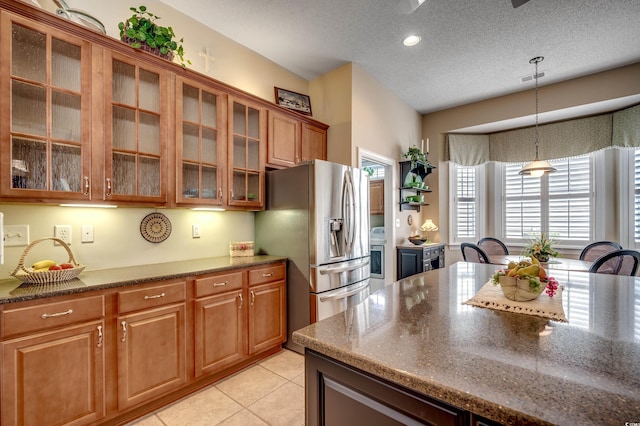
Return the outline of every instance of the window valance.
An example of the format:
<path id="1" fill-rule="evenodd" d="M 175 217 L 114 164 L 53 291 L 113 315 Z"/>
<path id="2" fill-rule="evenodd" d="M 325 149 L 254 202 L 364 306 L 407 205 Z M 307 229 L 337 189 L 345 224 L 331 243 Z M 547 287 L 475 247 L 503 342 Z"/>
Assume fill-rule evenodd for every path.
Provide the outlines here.
<path id="1" fill-rule="evenodd" d="M 539 126 L 540 147 L 539 158 L 549 160 L 576 156 L 613 146 L 632 147 L 640 147 L 640 104 L 620 111 Z M 472 134 L 447 134 L 448 160 L 466 166 L 474 166 L 489 161 L 512 162 L 526 162 L 535 157 L 535 127 L 519 129 L 482 135 Z"/>

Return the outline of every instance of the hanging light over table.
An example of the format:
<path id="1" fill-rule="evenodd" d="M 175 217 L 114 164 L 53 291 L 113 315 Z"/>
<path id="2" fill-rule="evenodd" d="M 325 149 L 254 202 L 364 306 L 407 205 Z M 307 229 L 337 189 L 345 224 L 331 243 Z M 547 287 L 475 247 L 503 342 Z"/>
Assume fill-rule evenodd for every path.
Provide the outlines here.
<path id="1" fill-rule="evenodd" d="M 539 159 L 539 140 L 538 117 L 538 63 L 542 61 L 545 57 L 539 56 L 531 59 L 529 62 L 535 65 L 535 72 L 534 76 L 535 82 L 535 96 L 536 100 L 535 115 L 535 160 L 525 165 L 519 172 L 520 175 L 528 175 L 536 177 L 540 177 L 546 173 L 552 173 L 557 171 L 548 161 Z"/>

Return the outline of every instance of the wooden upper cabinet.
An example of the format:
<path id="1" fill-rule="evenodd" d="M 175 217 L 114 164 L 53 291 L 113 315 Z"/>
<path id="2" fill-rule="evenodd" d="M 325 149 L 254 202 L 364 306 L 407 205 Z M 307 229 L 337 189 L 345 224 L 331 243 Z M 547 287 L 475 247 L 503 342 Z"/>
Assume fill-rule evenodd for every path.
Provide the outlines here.
<path id="1" fill-rule="evenodd" d="M 11 198 L 47 200 L 90 200 L 89 184 L 91 161 L 91 44 L 76 37 L 5 11 L 0 11 L 0 79 L 0 195 Z"/>
<path id="2" fill-rule="evenodd" d="M 228 96 L 228 169 L 229 197 L 227 205 L 252 209 L 264 209 L 264 181 L 266 150 L 266 108 L 257 103 Z"/>
<path id="3" fill-rule="evenodd" d="M 301 161 L 307 161 L 316 159 L 325 160 L 327 159 L 327 128 L 313 125 L 307 123 L 303 123 L 301 129 Z"/>
<path id="4" fill-rule="evenodd" d="M 301 136 L 300 131 L 301 125 L 300 121 L 288 116 L 272 110 L 269 111 L 268 136 L 267 165 L 273 166 L 294 167 L 300 160 L 301 155 L 300 150 L 300 144 Z"/>
<path id="5" fill-rule="evenodd" d="M 104 67 L 105 77 L 104 103 L 105 107 L 104 144 L 104 163 L 103 200 L 107 201 L 130 202 L 138 204 L 165 204 L 167 200 L 168 171 L 167 160 L 167 139 L 169 116 L 168 82 L 167 71 L 151 64 L 105 49 Z"/>
<path id="6" fill-rule="evenodd" d="M 384 180 L 376 180 L 374 181 L 370 181 L 370 215 L 384 215 Z"/>
<path id="7" fill-rule="evenodd" d="M 326 129 L 303 121 L 299 118 L 274 110 L 269 110 L 268 135 L 267 166 L 275 168 L 292 167 L 301 162 L 316 159 L 326 160 Z"/>
<path id="8" fill-rule="evenodd" d="M 177 77 L 176 82 L 176 204 L 181 205 L 206 205 L 221 206 L 225 201 L 224 196 L 227 192 L 226 179 L 227 149 L 226 126 L 226 95 L 205 85 Z"/>

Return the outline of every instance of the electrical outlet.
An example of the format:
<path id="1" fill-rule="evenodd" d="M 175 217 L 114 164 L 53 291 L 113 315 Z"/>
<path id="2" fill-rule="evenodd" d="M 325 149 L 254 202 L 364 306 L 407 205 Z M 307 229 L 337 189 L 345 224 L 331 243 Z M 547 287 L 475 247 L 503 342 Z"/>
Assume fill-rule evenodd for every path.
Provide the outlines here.
<path id="1" fill-rule="evenodd" d="M 68 245 L 72 244 L 71 243 L 71 225 L 54 225 L 54 237 L 60 239 Z M 60 245 L 59 243 L 54 241 L 54 245 Z"/>
<path id="2" fill-rule="evenodd" d="M 29 225 L 5 225 L 3 231 L 4 246 L 27 246 L 29 243 Z"/>
<path id="3" fill-rule="evenodd" d="M 84 243 L 93 243 L 94 241 L 94 229 L 93 225 L 82 225 L 81 228 L 81 242 Z"/>
<path id="4" fill-rule="evenodd" d="M 195 238 L 200 238 L 201 235 L 200 230 L 200 225 L 198 224 L 193 224 L 192 227 L 192 237 Z"/>

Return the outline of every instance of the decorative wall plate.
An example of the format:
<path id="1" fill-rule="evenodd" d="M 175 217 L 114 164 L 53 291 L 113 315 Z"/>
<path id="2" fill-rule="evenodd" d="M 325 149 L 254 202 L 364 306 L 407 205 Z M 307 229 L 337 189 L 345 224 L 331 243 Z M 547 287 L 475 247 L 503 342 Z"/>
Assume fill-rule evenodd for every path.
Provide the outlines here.
<path id="1" fill-rule="evenodd" d="M 167 216 L 161 213 L 150 213 L 142 219 L 140 227 L 140 232 L 143 238 L 148 241 L 154 243 L 158 243 L 167 239 L 171 232 L 171 223 Z"/>

